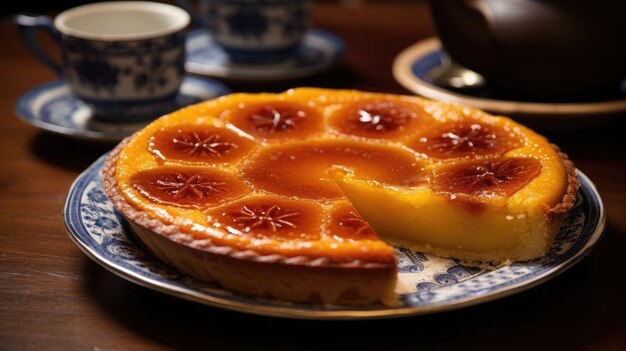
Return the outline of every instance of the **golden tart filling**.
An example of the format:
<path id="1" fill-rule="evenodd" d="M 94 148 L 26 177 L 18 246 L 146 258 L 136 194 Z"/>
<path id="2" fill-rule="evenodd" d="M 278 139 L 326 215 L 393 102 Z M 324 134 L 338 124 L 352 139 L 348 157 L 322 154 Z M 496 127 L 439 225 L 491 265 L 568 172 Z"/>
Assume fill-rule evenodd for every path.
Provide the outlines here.
<path id="1" fill-rule="evenodd" d="M 142 242 L 159 257 L 197 279 L 214 280 L 236 291 L 288 300 L 339 303 L 392 302 L 397 271 L 393 247 L 386 242 L 469 262 L 496 265 L 516 260 L 529 260 L 547 253 L 566 211 L 571 208 L 578 185 L 572 163 L 544 138 L 507 118 L 491 116 L 473 109 L 412 97 L 351 91 L 299 88 L 280 94 L 234 94 L 182 109 L 159 119 L 120 144 L 109 157 L 104 172 L 105 190 Z"/>

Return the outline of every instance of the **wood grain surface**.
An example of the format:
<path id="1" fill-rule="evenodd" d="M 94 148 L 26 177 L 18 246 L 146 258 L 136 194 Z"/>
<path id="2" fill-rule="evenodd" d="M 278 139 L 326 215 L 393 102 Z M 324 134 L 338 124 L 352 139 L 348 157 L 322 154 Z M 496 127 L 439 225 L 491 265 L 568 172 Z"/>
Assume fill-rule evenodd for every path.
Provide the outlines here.
<path id="1" fill-rule="evenodd" d="M 352 322 L 322 322 L 285 320 L 230 312 L 182 300 L 141 287 L 116 276 L 90 260 L 70 240 L 64 228 L 62 209 L 70 185 L 80 172 L 112 146 L 78 142 L 42 132 L 16 118 L 13 107 L 18 96 L 38 85 L 57 78 L 31 57 L 20 41 L 11 18 L 3 17 L 0 24 L 0 350 L 204 350 L 259 349 L 286 350 L 319 349 L 339 344 L 350 349 L 505 350 L 551 349 L 566 350 L 626 350 L 626 304 L 624 264 L 626 248 L 626 113 L 596 127 L 540 130 L 569 154 L 579 168 L 589 176 L 601 193 L 608 215 L 606 231 L 598 246 L 583 260 L 560 276 L 520 294 L 461 310 L 401 319 Z M 278 91 L 295 86 L 318 86 L 409 94 L 391 76 L 391 62 L 400 51 L 418 40 L 435 35 L 427 4 L 406 2 L 394 3 L 379 2 L 366 5 L 315 4 L 314 25 L 335 32 L 347 42 L 348 52 L 341 64 L 325 74 L 297 81 L 259 87 L 229 85 L 234 91 Z"/>

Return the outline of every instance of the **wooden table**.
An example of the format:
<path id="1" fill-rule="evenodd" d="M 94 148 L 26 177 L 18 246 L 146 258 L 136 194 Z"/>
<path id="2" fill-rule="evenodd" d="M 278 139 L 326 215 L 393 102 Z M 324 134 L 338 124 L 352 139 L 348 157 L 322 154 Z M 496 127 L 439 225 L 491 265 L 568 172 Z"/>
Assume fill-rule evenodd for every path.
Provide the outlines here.
<path id="1" fill-rule="evenodd" d="M 62 208 L 70 185 L 80 172 L 109 148 L 77 142 L 44 133 L 18 120 L 13 111 L 13 103 L 25 91 L 56 78 L 32 58 L 21 43 L 9 17 L 0 21 L 0 258 L 0 350 L 134 350 L 267 348 L 288 350 L 306 348 L 317 349 L 336 343 L 355 349 L 366 348 L 388 349 L 402 345 L 415 349 L 547 349 L 626 350 L 626 311 L 623 256 L 626 251 L 626 171 L 625 114 L 604 126 L 562 132 L 542 131 L 562 147 L 599 188 L 608 212 L 607 228 L 600 243 L 586 258 L 560 276 L 523 293 L 480 305 L 450 312 L 393 320 L 349 322 L 322 322 L 275 319 L 225 311 L 162 294 L 136 285 L 114 275 L 90 260 L 70 240 L 64 228 Z M 342 64 L 327 74 L 288 84 L 351 88 L 407 94 L 391 77 L 391 64 L 395 55 L 407 46 L 434 33 L 427 6 L 423 3 L 375 4 L 362 7 L 342 7 L 327 3 L 316 4 L 314 21 L 317 26 L 338 33 L 347 41 L 348 52 Z M 288 87 L 277 85 L 264 89 L 279 90 Z M 236 90 L 259 89 L 233 86 Z"/>

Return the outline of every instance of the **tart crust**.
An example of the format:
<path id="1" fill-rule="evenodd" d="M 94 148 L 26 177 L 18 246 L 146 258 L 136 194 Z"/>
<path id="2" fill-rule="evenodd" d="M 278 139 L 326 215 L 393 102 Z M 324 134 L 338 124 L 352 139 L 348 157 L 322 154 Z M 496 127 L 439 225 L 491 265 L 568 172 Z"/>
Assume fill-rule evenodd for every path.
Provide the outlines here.
<path id="1" fill-rule="evenodd" d="M 564 218 L 564 215 L 572 209 L 576 201 L 576 195 L 580 184 L 574 164 L 569 158 L 567 154 L 561 151 L 557 145 L 551 144 L 560 157 L 566 170 L 567 178 L 567 188 L 560 201 L 553 206 L 547 209 L 547 214 L 554 217 L 555 222 L 561 223 Z"/>
<path id="2" fill-rule="evenodd" d="M 340 262 L 325 258 L 313 258 L 305 256 L 288 257 L 276 254 L 264 255 L 252 250 L 237 250 L 231 247 L 214 245 L 210 239 L 199 240 L 188 234 L 183 233 L 176 225 L 166 224 L 129 204 L 119 190 L 115 175 L 117 158 L 120 152 L 132 137 L 131 136 L 120 143 L 108 156 L 103 169 L 103 188 L 115 206 L 128 221 L 134 235 L 158 258 L 169 263 L 185 274 L 202 281 L 217 281 L 228 289 L 253 295 L 283 300 L 315 303 L 328 302 L 344 304 L 364 304 L 381 302 L 388 305 L 393 305 L 397 303 L 394 292 L 397 278 L 397 268 L 394 261 L 389 262 L 363 262 L 359 260 Z"/>

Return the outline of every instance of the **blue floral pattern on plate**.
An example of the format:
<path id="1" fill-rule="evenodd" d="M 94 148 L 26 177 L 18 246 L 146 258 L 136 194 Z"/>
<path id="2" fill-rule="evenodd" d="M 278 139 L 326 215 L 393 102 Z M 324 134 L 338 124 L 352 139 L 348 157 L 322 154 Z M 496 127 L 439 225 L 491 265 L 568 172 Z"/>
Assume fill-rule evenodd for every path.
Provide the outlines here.
<path id="1" fill-rule="evenodd" d="M 400 282 L 397 289 L 400 297 L 400 306 L 393 308 L 381 305 L 361 306 L 338 306 L 297 304 L 253 297 L 231 292 L 214 283 L 199 282 L 183 275 L 159 261 L 146 251 L 135 241 L 125 220 L 115 209 L 102 190 L 101 171 L 104 161 L 104 155 L 79 176 L 69 191 L 64 210 L 65 223 L 71 238 L 87 255 L 109 270 L 131 281 L 162 292 L 218 307 L 251 313 L 284 317 L 329 319 L 338 318 L 369 318 L 414 315 L 463 307 L 494 299 L 521 291 L 553 277 L 574 264 L 590 251 L 601 236 L 605 221 L 605 213 L 597 190 L 585 175 L 580 174 L 581 185 L 577 203 L 564 222 L 553 246 L 545 257 L 532 262 L 516 263 L 491 271 L 460 265 L 457 261 L 424 254 L 401 248 L 396 249 Z"/>
<path id="2" fill-rule="evenodd" d="M 274 64 L 240 64 L 232 63 L 227 55 L 220 46 L 215 43 L 207 31 L 199 29 L 191 31 L 187 34 L 186 50 L 187 54 L 185 69 L 191 73 L 209 76 L 218 77 L 241 81 L 276 81 L 300 78 L 322 72 L 337 63 L 343 56 L 346 50 L 344 42 L 338 37 L 331 33 L 317 29 L 312 29 L 308 31 L 294 58 L 286 61 Z"/>
<path id="3" fill-rule="evenodd" d="M 90 141 L 116 142 L 140 129 L 150 122 L 116 123 L 102 121 L 93 119 L 93 111 L 72 93 L 63 80 L 57 80 L 40 86 L 21 96 L 16 103 L 15 109 L 19 117 L 26 122 L 44 130 L 67 136 Z M 229 93 L 230 91 L 227 87 L 216 81 L 208 79 L 189 76 L 184 78 L 180 91 L 173 106 L 169 106 L 170 111 L 162 111 L 163 114 L 182 107 Z"/>

